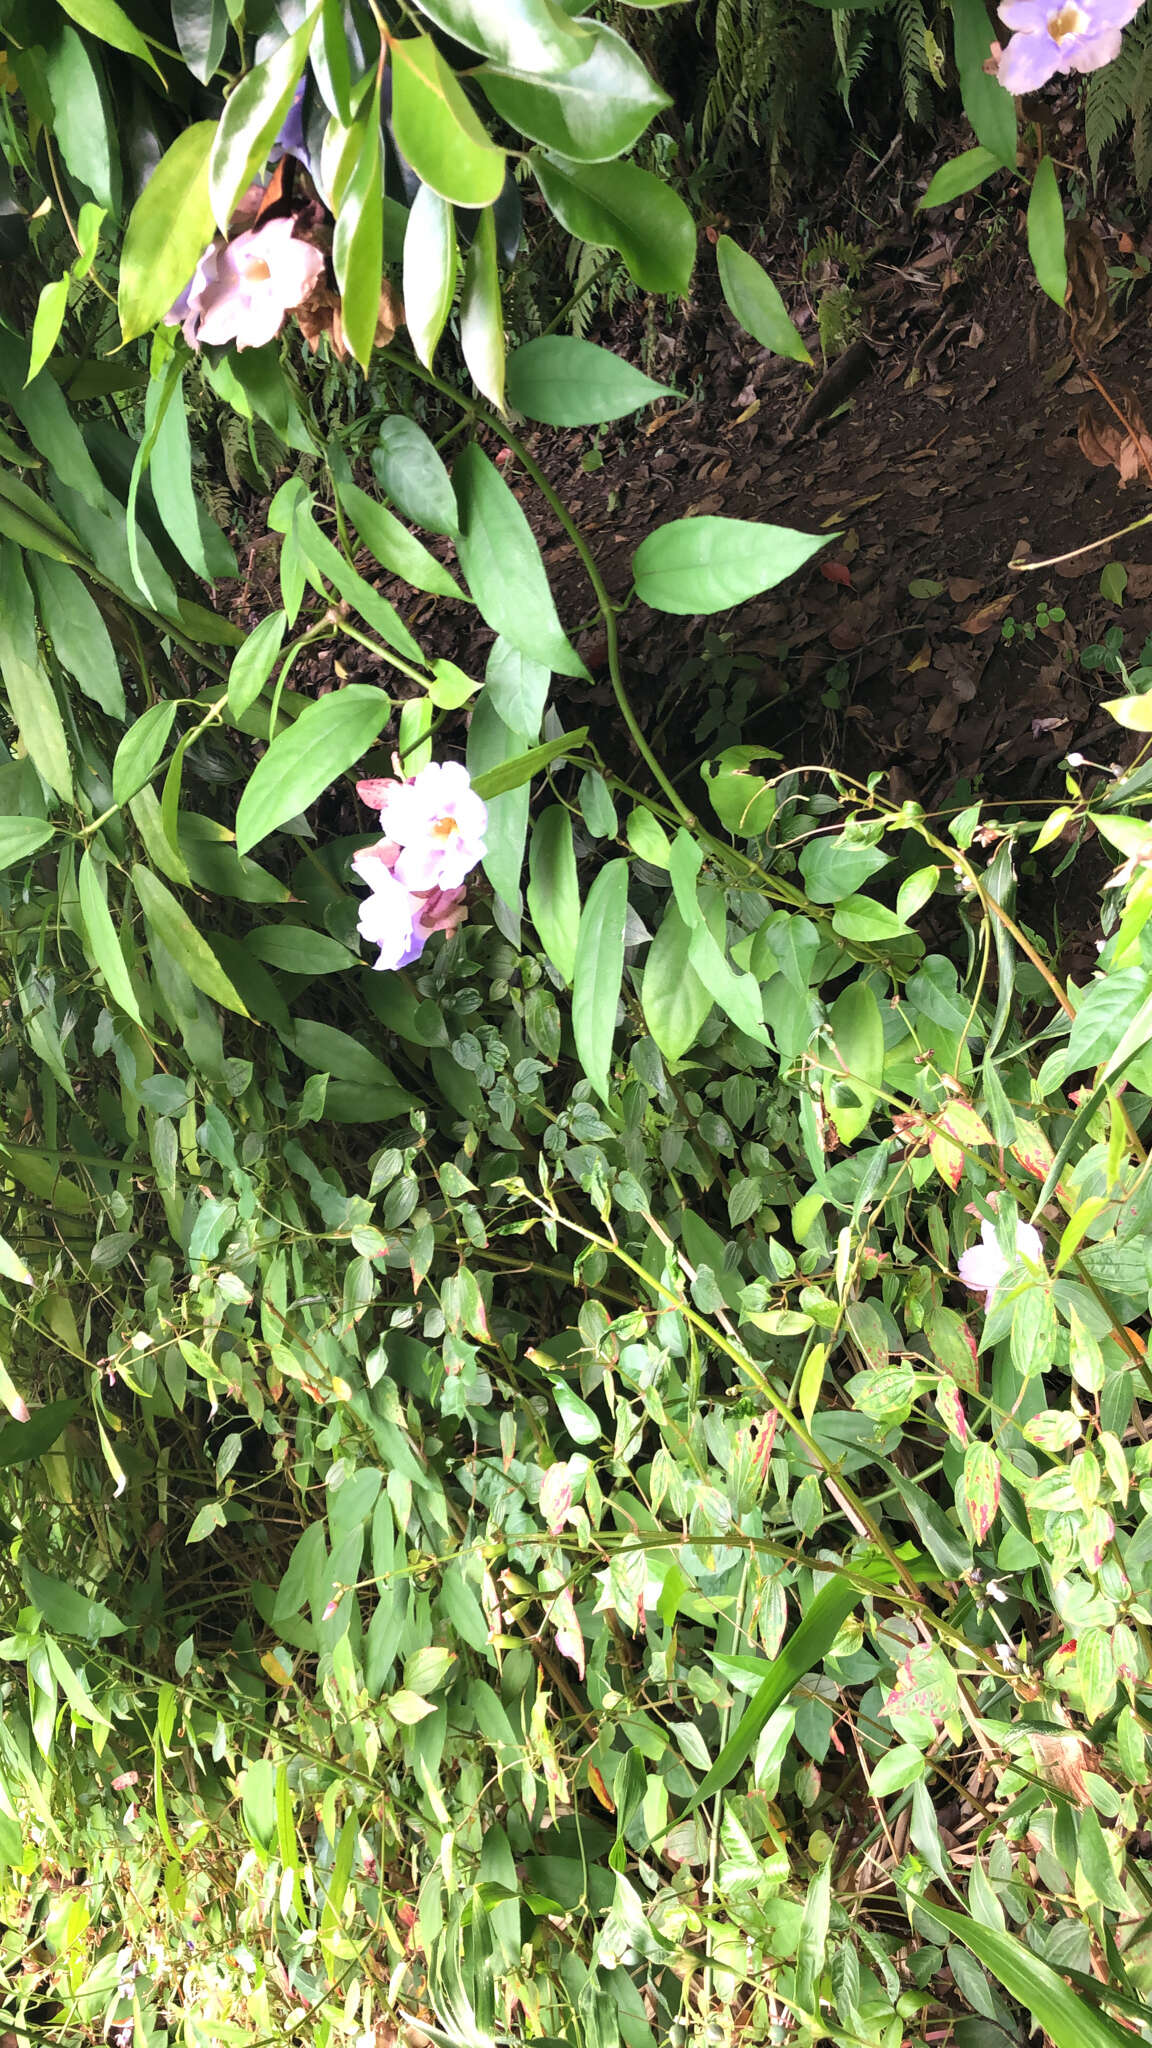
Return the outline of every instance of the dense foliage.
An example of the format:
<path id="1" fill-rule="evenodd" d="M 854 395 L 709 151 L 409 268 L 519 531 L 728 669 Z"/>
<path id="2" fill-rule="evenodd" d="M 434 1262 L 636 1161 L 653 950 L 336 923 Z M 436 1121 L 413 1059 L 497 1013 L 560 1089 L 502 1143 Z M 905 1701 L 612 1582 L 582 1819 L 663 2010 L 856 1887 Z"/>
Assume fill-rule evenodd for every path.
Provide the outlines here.
<path id="1" fill-rule="evenodd" d="M 686 202 L 631 151 L 666 101 L 623 29 L 542 0 L 257 6 L 6 6 L 0 214 L 0 952 L 5 1012 L 0 1153 L 0 2013 L 12 2041 L 538 2041 L 590 2048 L 749 2039 L 997 2048 L 1037 2024 L 1061 2048 L 1111 2048 L 1147 2025 L 1152 1460 L 1148 1363 L 1152 913 L 1143 756 L 1124 774 L 1070 765 L 1062 806 L 1009 824 L 973 803 L 933 818 L 837 771 L 796 772 L 744 745 L 673 781 L 636 721 L 596 555 L 513 422 L 572 430 L 643 415 L 665 391 L 607 348 L 541 331 L 506 353 L 500 273 L 533 266 L 558 230 L 620 261 L 638 292 L 687 292 L 697 236 Z M 657 523 L 634 554 L 632 602 L 686 618 L 722 612 L 795 573 L 828 538 L 702 515 Z M 1114 847 L 1097 974 L 1075 986 L 1016 912 L 1017 867 L 1044 874 L 1090 838 Z M 959 63 L 981 174 L 1016 163 L 1016 116 L 964 4 L 955 11 Z M 808 360 L 779 291 L 732 237 L 715 254 L 730 309 L 767 348 Z M 1063 227 L 1051 159 L 1038 158 L 1030 219 L 1039 281 L 1062 297 Z M 551 519 L 586 585 L 563 622 L 536 536 Z M 472 793 L 448 822 L 416 801 L 432 764 L 465 762 Z M 616 724 L 583 716 L 588 621 L 604 639 Z M 1152 674 L 1134 672 L 1111 708 L 1121 727 L 1152 731 Z"/>

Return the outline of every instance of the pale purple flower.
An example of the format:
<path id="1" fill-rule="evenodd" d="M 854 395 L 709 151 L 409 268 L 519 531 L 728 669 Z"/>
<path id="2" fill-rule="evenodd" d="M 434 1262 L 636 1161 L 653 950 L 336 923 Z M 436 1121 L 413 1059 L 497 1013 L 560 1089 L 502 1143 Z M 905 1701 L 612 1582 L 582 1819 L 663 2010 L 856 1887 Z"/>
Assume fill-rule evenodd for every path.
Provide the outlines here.
<path id="1" fill-rule="evenodd" d="M 276 337 L 289 313 L 302 304 L 324 269 L 322 252 L 294 235 L 294 216 L 273 219 L 224 243 L 214 242 L 203 255 L 191 281 L 166 317 L 166 324 L 181 324 L 189 346 L 235 342 L 239 349 L 262 346 Z"/>
<path id="2" fill-rule="evenodd" d="M 382 841 L 353 855 L 352 866 L 361 879 L 368 883 L 371 893 L 361 906 L 358 921 L 359 935 L 380 948 L 376 971 L 398 970 L 413 964 L 435 931 L 454 932 L 467 915 L 464 887 L 413 892 L 399 880 L 394 868 L 400 849 L 394 842 Z"/>
<path id="3" fill-rule="evenodd" d="M 431 763 L 406 780 L 374 779 L 356 785 L 362 801 L 379 811 L 385 840 L 400 848 L 392 865 L 397 878 L 415 893 L 456 890 L 485 853 L 486 806 L 472 789 L 470 777 L 462 763 Z"/>
<path id="4" fill-rule="evenodd" d="M 1012 36 L 999 60 L 996 76 L 1008 92 L 1018 95 L 1034 91 L 1058 73 L 1094 71 L 1113 60 L 1120 51 L 1123 27 L 1138 14 L 1142 0 L 1043 0 L 1003 0 L 997 11 Z"/>
<path id="5" fill-rule="evenodd" d="M 958 1266 L 959 1276 L 964 1285 L 974 1292 L 983 1293 L 987 1300 L 1011 1269 L 1011 1264 L 1005 1257 L 998 1242 L 994 1222 L 984 1221 L 981 1230 L 981 1243 L 971 1247 L 961 1255 Z M 1018 1223 L 1016 1227 L 1016 1254 L 1037 1265 L 1043 1262 L 1043 1245 L 1039 1234 L 1031 1224 Z"/>

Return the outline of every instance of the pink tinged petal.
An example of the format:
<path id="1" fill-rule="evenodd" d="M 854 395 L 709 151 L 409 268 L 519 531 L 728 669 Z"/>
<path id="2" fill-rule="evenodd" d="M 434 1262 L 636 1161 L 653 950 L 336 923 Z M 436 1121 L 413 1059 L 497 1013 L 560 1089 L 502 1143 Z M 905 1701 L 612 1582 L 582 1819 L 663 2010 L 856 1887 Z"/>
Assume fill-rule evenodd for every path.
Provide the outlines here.
<path id="1" fill-rule="evenodd" d="M 1042 33 L 1017 33 L 1012 36 L 1000 61 L 997 75 L 999 84 L 1016 96 L 1036 90 L 1066 67 L 1062 60 L 1060 50 L 1046 31 Z"/>
<path id="2" fill-rule="evenodd" d="M 398 785 L 393 778 L 372 778 L 359 781 L 356 786 L 356 791 L 360 801 L 370 808 L 381 810 L 390 794 Z"/>
<path id="3" fill-rule="evenodd" d="M 399 850 L 394 842 L 382 840 L 368 847 L 360 849 L 352 856 L 350 864 L 357 875 L 370 887 L 375 887 L 377 879 L 381 874 L 392 874 Z"/>
<path id="4" fill-rule="evenodd" d="M 374 965 L 377 971 L 395 970 L 419 955 L 423 942 L 415 933 L 416 906 L 409 892 L 383 867 L 373 878 L 372 892 L 359 907 L 358 932 L 367 942 L 379 946 L 379 956 Z"/>
<path id="5" fill-rule="evenodd" d="M 967 1249 L 961 1256 L 958 1263 L 959 1276 L 963 1284 L 974 1292 L 991 1294 L 1007 1270 L 1006 1262 L 995 1244 L 985 1242 Z"/>

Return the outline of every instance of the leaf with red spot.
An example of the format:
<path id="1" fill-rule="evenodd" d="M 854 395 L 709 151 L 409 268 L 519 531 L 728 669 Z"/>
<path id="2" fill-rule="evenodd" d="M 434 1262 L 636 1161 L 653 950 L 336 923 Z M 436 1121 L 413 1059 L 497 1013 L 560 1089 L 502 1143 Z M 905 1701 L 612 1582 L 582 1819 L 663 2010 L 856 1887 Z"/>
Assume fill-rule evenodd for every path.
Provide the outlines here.
<path id="1" fill-rule="evenodd" d="M 1053 1148 L 1041 1128 L 1032 1121 L 1016 1118 L 1016 1139 L 1010 1148 L 1013 1156 L 1025 1171 L 1041 1182 L 1045 1180 L 1054 1158 Z"/>
<path id="2" fill-rule="evenodd" d="M 937 1119 L 938 1125 L 966 1150 L 994 1143 L 991 1132 L 975 1110 L 969 1103 L 959 1100 L 952 1100 L 941 1110 Z"/>
<path id="3" fill-rule="evenodd" d="M 929 1144 L 929 1149 L 932 1162 L 941 1179 L 955 1191 L 959 1189 L 963 1173 L 964 1161 L 964 1150 L 937 1127 L 932 1133 Z"/>
<path id="4" fill-rule="evenodd" d="M 849 1303 L 846 1314 L 848 1326 L 867 1365 L 873 1368 L 887 1367 L 890 1353 L 889 1343 L 883 1318 L 875 1302 L 865 1300 Z"/>
<path id="5" fill-rule="evenodd" d="M 965 1411 L 959 1388 L 950 1375 L 943 1374 L 938 1382 L 934 1398 L 937 1410 L 950 1434 L 962 1443 L 966 1442 L 968 1433 Z"/>
<path id="6" fill-rule="evenodd" d="M 962 1497 L 970 1519 L 977 1542 L 983 1542 L 999 1511 L 1001 1481 L 1000 1467 L 995 1451 L 986 1443 L 975 1441 L 970 1443 L 965 1455 L 962 1483 Z"/>
<path id="7" fill-rule="evenodd" d="M 570 1466 L 567 1462 L 558 1460 L 545 1471 L 540 1485 L 539 1504 L 550 1532 L 555 1535 L 564 1527 L 572 1504 L 573 1492 Z"/>

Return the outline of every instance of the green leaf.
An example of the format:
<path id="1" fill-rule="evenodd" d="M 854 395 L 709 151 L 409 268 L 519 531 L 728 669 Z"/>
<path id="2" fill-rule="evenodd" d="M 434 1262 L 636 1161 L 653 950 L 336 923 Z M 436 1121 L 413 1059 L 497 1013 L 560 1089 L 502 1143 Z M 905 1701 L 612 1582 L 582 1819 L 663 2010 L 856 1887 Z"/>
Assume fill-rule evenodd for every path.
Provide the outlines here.
<path id="1" fill-rule="evenodd" d="M 196 987 L 211 999 L 242 1017 L 249 1015 L 245 1005 L 207 942 L 171 891 L 147 868 L 138 863 L 132 867 L 131 879 L 147 921 Z"/>
<path id="2" fill-rule="evenodd" d="M 263 925 L 248 937 L 247 944 L 254 957 L 266 964 L 286 972 L 322 976 L 335 972 L 346 972 L 358 963 L 357 957 L 340 941 L 306 926 L 285 923 Z"/>
<path id="3" fill-rule="evenodd" d="M 223 535 L 196 498 L 192 478 L 192 451 L 186 407 L 183 370 L 174 376 L 172 391 L 158 426 L 148 469 L 154 500 L 164 530 L 194 574 L 209 582 L 221 577 L 231 577 L 238 573 L 235 558 Z"/>
<path id="4" fill-rule="evenodd" d="M 490 206 L 481 215 L 465 262 L 460 311 L 460 346 L 466 365 L 477 389 L 501 412 L 504 407 L 505 339 L 497 257 L 495 216 Z"/>
<path id="5" fill-rule="evenodd" d="M 434 533 L 456 538 L 459 528 L 459 513 L 451 478 L 433 443 L 416 422 L 401 415 L 390 416 L 381 423 L 377 446 L 371 453 L 371 466 L 381 488 L 406 518 Z"/>
<path id="6" fill-rule="evenodd" d="M 1100 595 L 1108 602 L 1118 606 L 1122 604 L 1128 581 L 1128 569 L 1122 562 L 1112 561 L 1106 563 L 1101 571 L 1099 582 Z"/>
<path id="7" fill-rule="evenodd" d="M 365 1046 L 337 1028 L 307 1019 L 296 1019 L 288 1042 L 301 1060 L 316 1071 L 328 1073 L 333 1079 L 370 1089 L 390 1089 L 401 1093 L 394 1073 Z"/>
<path id="8" fill-rule="evenodd" d="M 74 1399 L 61 1399 L 49 1403 L 33 1412 L 26 1422 L 11 1421 L 0 1428 L 0 1469 L 32 1462 L 53 1446 L 64 1428 L 78 1411 L 81 1403 Z M 17 1279 L 19 1274 L 11 1272 L 6 1277 Z"/>
<path id="9" fill-rule="evenodd" d="M 569 985 L 574 974 L 580 917 L 580 900 L 570 814 L 562 805 L 550 805 L 535 820 L 529 851 L 528 909 L 546 957 Z"/>
<path id="10" fill-rule="evenodd" d="M 780 583 L 828 543 L 829 535 L 811 535 L 754 521 L 698 515 L 673 521 L 650 532 L 633 556 L 633 571 L 638 597 L 657 610 L 678 615 L 709 614 L 722 611 Z"/>
<path id="11" fill-rule="evenodd" d="M 26 381 L 32 381 L 39 373 L 56 347 L 67 308 L 70 279 L 66 276 L 43 285 L 40 293 L 32 329 L 29 367 Z"/>
<path id="12" fill-rule="evenodd" d="M 1012 1934 L 981 1925 L 967 1915 L 939 1907 L 933 1899 L 930 1914 L 967 1946 L 1058 2048 L 1130 2048 L 1132 2035 L 1086 1998 L 1080 1996 L 1066 1984 L 1062 1976 Z"/>
<path id="13" fill-rule="evenodd" d="M 236 816 L 236 847 L 241 856 L 274 830 L 307 808 L 328 786 L 363 757 L 378 736 L 390 714 L 390 700 L 384 692 L 370 685 L 351 684 L 309 704 L 292 726 L 280 734 L 257 765 L 241 797 Z"/>
<path id="14" fill-rule="evenodd" d="M 269 1758 L 257 1757 L 244 1771 L 241 1789 L 241 1815 L 246 1833 L 256 1848 L 269 1855 L 274 1851 L 277 1841 L 275 1790 L 275 1765 Z"/>
<path id="15" fill-rule="evenodd" d="M 809 365 L 812 359 L 786 309 L 778 288 L 757 261 L 741 249 L 730 236 L 721 235 L 716 246 L 718 271 L 725 301 L 739 324 L 763 346 L 777 354 Z"/>
<path id="16" fill-rule="evenodd" d="M 318 526 L 312 514 L 310 499 L 304 495 L 296 505 L 292 521 L 291 534 L 306 564 L 312 580 L 323 590 L 323 577 L 331 581 L 340 596 L 358 611 L 383 639 L 409 662 L 423 664 L 423 653 L 391 603 L 351 566 L 344 555 Z"/>
<path id="17" fill-rule="evenodd" d="M 485 208 L 495 200 L 504 184 L 505 153 L 492 143 L 454 74 L 430 36 L 394 39 L 390 49 L 392 80 L 392 125 L 397 147 L 423 182 L 451 204 Z"/>
<path id="18" fill-rule="evenodd" d="M 925 1776 L 926 1761 L 921 1751 L 909 1744 L 899 1744 L 893 1749 L 881 1755 L 872 1769 L 869 1782 L 869 1790 L 873 1798 L 883 1798 L 900 1791 Z"/>
<path id="19" fill-rule="evenodd" d="M 35 591 L 41 624 L 57 661 L 69 673 L 82 691 L 110 717 L 122 723 L 127 715 L 124 690 L 115 651 L 103 616 L 84 582 L 70 567 L 47 556 L 32 555 L 26 564 Z"/>
<path id="20" fill-rule="evenodd" d="M 237 720 L 256 702 L 270 677 L 280 652 L 287 624 L 286 615 L 282 611 L 267 614 L 234 657 L 229 673 L 227 691 L 228 711 Z"/>
<path id="21" fill-rule="evenodd" d="M 832 919 L 833 930 L 840 936 L 861 943 L 874 943 L 907 935 L 908 928 L 901 918 L 885 906 L 864 895 L 852 895 L 842 900 L 837 906 Z"/>
<path id="22" fill-rule="evenodd" d="M 164 752 L 178 708 L 174 700 L 163 699 L 148 708 L 130 727 L 119 744 L 113 763 L 113 795 L 118 805 L 126 804 L 151 778 Z"/>
<path id="23" fill-rule="evenodd" d="M 954 51 L 965 112 L 980 144 L 991 152 L 1005 167 L 1013 167 L 1016 158 L 1017 122 L 1015 98 L 983 67 L 989 55 L 990 25 L 984 0 L 951 0 L 954 28 Z"/>
<path id="24" fill-rule="evenodd" d="M 24 426 L 37 451 L 60 482 L 80 495 L 87 505 L 102 512 L 107 502 L 107 493 L 78 424 L 54 378 L 46 372 L 25 384 L 29 360 L 27 346 L 6 330 L 0 328 L 0 376 L 4 381 L 7 399 Z"/>
<path id="25" fill-rule="evenodd" d="M 1152 690 L 1136 696 L 1127 696 L 1120 699 L 1105 701 L 1102 707 L 1120 724 L 1127 729 L 1143 733 L 1152 732 Z"/>
<path id="26" fill-rule="evenodd" d="M 317 5 L 293 34 L 238 84 L 227 101 L 210 154 L 210 189 L 213 216 L 218 226 L 226 232 L 236 205 L 266 160 L 291 105 L 320 11 Z"/>
<path id="27" fill-rule="evenodd" d="M 649 1033 L 663 1055 L 671 1061 L 679 1060 L 694 1044 L 713 1006 L 713 996 L 689 961 L 693 932 L 673 899 L 669 901 L 646 959 L 641 986 L 641 1003 Z M 723 900 L 717 891 L 705 908 L 714 939 L 723 944 L 725 924 Z"/>
<path id="28" fill-rule="evenodd" d="M 588 1080 L 606 1102 L 609 1097 L 609 1072 L 623 970 L 624 938 L 628 904 L 628 861 L 621 858 L 610 861 L 597 875 L 589 891 L 580 919 L 573 974 L 572 1025 L 577 1053 Z"/>
<path id="29" fill-rule="evenodd" d="M 1037 279 L 1045 293 L 1060 307 L 1064 306 L 1068 282 L 1065 249 L 1065 223 L 1058 181 L 1051 156 L 1045 155 L 1039 162 L 1034 176 L 1027 214 L 1027 232 L 1029 253 Z"/>
<path id="30" fill-rule="evenodd" d="M 500 796 L 488 800 L 486 843 L 483 868 L 492 888 L 516 919 L 522 910 L 520 884 L 529 816 L 530 782 L 526 780 Z M 467 766 L 475 784 L 485 770 L 495 770 L 523 754 L 523 737 L 505 724 L 487 690 L 477 702 L 470 720 L 467 745 Z"/>
<path id="31" fill-rule="evenodd" d="M 933 177 L 927 189 L 917 204 L 917 210 L 947 204 L 979 186 L 994 172 L 1004 168 L 1003 160 L 993 151 L 982 146 L 967 151 L 943 164 Z"/>
<path id="32" fill-rule="evenodd" d="M 534 150 L 528 158 L 549 207 L 569 233 L 588 243 L 617 250 L 633 278 L 642 290 L 687 296 L 696 252 L 696 227 L 688 208 L 665 181 L 627 162 L 587 165 Z"/>
<path id="33" fill-rule="evenodd" d="M 215 225 L 209 184 L 209 165 L 217 127 L 213 121 L 202 121 L 185 128 L 162 157 L 133 208 L 126 230 L 118 282 L 118 307 L 125 341 L 143 335 L 159 323 L 188 283 L 213 234 Z"/>
<path id="34" fill-rule="evenodd" d="M 189 71 L 200 84 L 207 84 L 218 68 L 224 51 L 229 23 L 225 0 L 171 0 L 172 18 L 179 50 Z"/>
<path id="35" fill-rule="evenodd" d="M 30 1602 L 55 1634 L 95 1641 L 124 1633 L 128 1624 L 122 1621 L 103 1603 L 77 1591 L 74 1587 L 43 1573 L 22 1557 L 20 1569 Z"/>
<path id="36" fill-rule="evenodd" d="M 61 714 L 50 683 L 39 661 L 29 662 L 16 650 L 4 610 L 0 607 L 0 677 L 7 695 L 9 708 L 29 756 L 50 787 L 67 802 L 74 800 L 69 751 Z M 4 552 L 6 557 L 12 544 L 5 541 Z"/>
<path id="37" fill-rule="evenodd" d="M 44 820 L 17 816 L 2 816 L 0 820 L 0 871 L 34 854 L 53 837 L 54 828 Z"/>
<path id="38" fill-rule="evenodd" d="M 163 75 L 143 37 L 116 0 L 60 0 L 64 10 L 78 26 L 108 45 L 147 63 L 164 85 Z"/>
<path id="39" fill-rule="evenodd" d="M 363 136 L 352 171 L 340 200 L 333 243 L 333 267 L 342 296 L 341 317 L 349 347 L 360 366 L 367 370 L 373 351 L 379 319 L 383 265 L 383 230 L 382 221 L 383 169 L 379 81 L 358 124 Z"/>
<path id="40" fill-rule="evenodd" d="M 509 126 L 559 154 L 579 162 L 601 162 L 621 156 L 635 144 L 658 112 L 672 104 L 623 37 L 605 24 L 586 21 L 587 45 L 581 61 L 547 76 L 522 63 L 481 66 L 476 76 L 492 107 Z"/>
<path id="41" fill-rule="evenodd" d="M 413 347 L 420 361 L 431 370 L 436 347 L 444 329 L 454 297 L 457 272 L 457 247 L 454 217 L 451 206 L 428 185 L 422 183 L 409 211 L 404 243 L 403 264 L 403 295 L 406 321 Z"/>
<path id="42" fill-rule="evenodd" d="M 44 70 L 55 118 L 54 140 L 74 181 L 111 214 L 118 214 L 121 188 L 120 160 L 112 129 L 106 83 L 100 58 L 68 22 L 57 20 L 44 53 Z"/>
<path id="43" fill-rule="evenodd" d="M 485 672 L 485 692 L 504 724 L 523 740 L 536 740 L 547 702 L 552 673 L 547 668 L 523 655 L 518 649 L 498 638 L 491 647 Z"/>
<path id="44" fill-rule="evenodd" d="M 462 600 L 464 594 L 453 576 L 391 512 L 353 484 L 342 484 L 337 491 L 341 506 L 354 525 L 359 536 L 381 567 L 419 590 Z"/>
<path id="45" fill-rule="evenodd" d="M 511 490 L 488 458 L 474 442 L 460 454 L 453 477 L 462 520 L 457 552 L 468 586 L 487 625 L 532 659 L 564 676 L 587 677 L 584 665 L 562 631 L 540 552 L 528 520 Z"/>
<path id="46" fill-rule="evenodd" d="M 463 43 L 497 62 L 523 65 L 528 71 L 552 73 L 566 70 L 581 58 L 587 38 L 586 25 L 574 23 L 554 0 L 417 0 L 420 12 Z"/>
<path id="47" fill-rule="evenodd" d="M 730 1783 L 751 1754 L 763 1728 L 794 1687 L 827 1655 L 846 1620 L 866 1595 L 844 1578 L 834 1578 L 817 1592 L 776 1658 L 766 1666 L 766 1675 L 744 1711 L 736 1727 L 681 1815 L 681 1820 Z"/>
<path id="48" fill-rule="evenodd" d="M 663 395 L 675 395 L 620 357 L 592 343 L 566 336 L 542 336 L 519 347 L 508 361 L 508 399 L 511 406 L 527 418 L 553 426 L 578 426 L 604 423 L 624 416 Z"/>
<path id="49" fill-rule="evenodd" d="M 828 1016 L 834 1049 L 825 1072 L 825 1096 L 842 1146 L 852 1146 L 869 1123 L 883 1077 L 884 1053 L 884 1025 L 876 995 L 869 984 L 857 981 L 844 988 L 836 999 Z M 847 1078 L 839 1071 L 846 1068 Z"/>
<path id="50" fill-rule="evenodd" d="M 861 884 L 888 865 L 891 857 L 869 845 L 856 845 L 839 835 L 831 838 L 813 838 L 806 843 L 799 857 L 799 866 L 807 894 L 812 903 L 821 905 L 834 904 L 854 894 Z"/>
<path id="51" fill-rule="evenodd" d="M 91 849 L 87 848 L 81 860 L 78 877 L 78 891 L 90 957 L 103 977 L 110 995 L 142 1030 L 144 1026 L 135 993 Z"/>
<path id="52" fill-rule="evenodd" d="M 478 776 L 473 785 L 478 795 L 485 801 L 517 788 L 555 760 L 578 752 L 588 732 L 588 727 L 580 727 L 551 741 L 543 743 Z"/>

